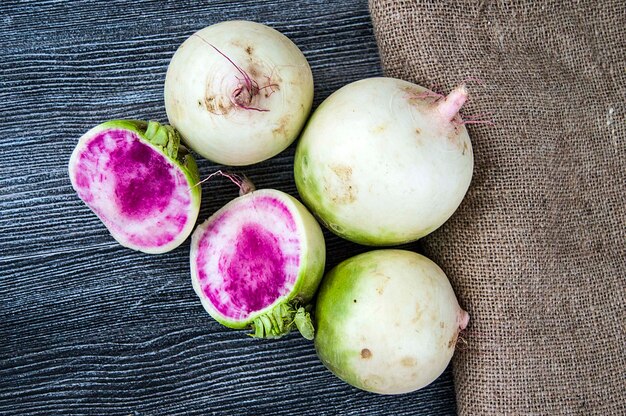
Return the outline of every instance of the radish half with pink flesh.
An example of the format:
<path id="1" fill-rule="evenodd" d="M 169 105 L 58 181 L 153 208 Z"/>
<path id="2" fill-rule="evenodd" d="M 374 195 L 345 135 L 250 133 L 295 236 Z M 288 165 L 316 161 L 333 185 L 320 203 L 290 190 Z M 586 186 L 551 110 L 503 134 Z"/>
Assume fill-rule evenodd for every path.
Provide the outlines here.
<path id="1" fill-rule="evenodd" d="M 467 326 L 470 317 L 459 305 L 446 275 L 436 264 L 424 256 L 404 250 L 376 250 L 353 257 L 341 263 L 324 277 L 317 297 L 315 314 L 317 325 L 315 344 L 318 355 L 327 368 L 340 378 L 355 387 L 380 394 L 400 394 L 420 389 L 435 380 L 445 369 L 454 353 L 459 332 Z"/>
<path id="2" fill-rule="evenodd" d="M 307 306 L 314 295 L 322 277 L 325 263 L 325 244 L 320 226 L 303 205 L 291 196 L 280 191 L 266 189 L 251 192 L 235 199 L 219 210 L 196 229 L 192 236 L 191 255 L 191 271 L 193 287 L 207 312 L 216 320 L 227 327 L 239 329 L 250 328 L 254 330 L 253 337 L 277 338 L 296 328 L 308 339 L 313 339 L 313 328 Z"/>
<path id="3" fill-rule="evenodd" d="M 161 253 L 169 251 L 180 245 L 189 235 L 193 229 L 199 212 L 201 193 L 198 170 L 194 159 L 180 143 L 178 133 L 170 126 L 157 123 L 132 120 L 112 120 L 96 126 L 81 137 L 70 158 L 69 171 L 71 182 L 78 195 L 101 220 L 115 239 L 123 246 L 148 253 Z"/>
<path id="4" fill-rule="evenodd" d="M 467 91 L 462 85 L 445 97 L 414 84 L 393 78 L 372 78 L 350 83 L 329 96 L 312 115 L 298 143 L 294 164 L 296 185 L 304 202 L 331 231 L 349 240 L 366 245 L 391 245 L 409 242 L 421 238 L 441 226 L 458 208 L 470 184 L 473 168 L 472 146 L 464 124 L 473 121 L 463 121 L 458 113 L 467 98 Z"/>
<path id="5" fill-rule="evenodd" d="M 307 120 L 313 101 L 313 79 L 311 70 L 305 57 L 294 43 L 278 31 L 262 24 L 242 20 L 222 22 L 205 28 L 195 33 L 183 42 L 172 58 L 167 71 L 165 83 L 165 104 L 169 122 L 178 130 L 189 147 L 204 157 L 217 163 L 234 166 L 248 165 L 268 159 L 288 147 L 296 138 Z"/>

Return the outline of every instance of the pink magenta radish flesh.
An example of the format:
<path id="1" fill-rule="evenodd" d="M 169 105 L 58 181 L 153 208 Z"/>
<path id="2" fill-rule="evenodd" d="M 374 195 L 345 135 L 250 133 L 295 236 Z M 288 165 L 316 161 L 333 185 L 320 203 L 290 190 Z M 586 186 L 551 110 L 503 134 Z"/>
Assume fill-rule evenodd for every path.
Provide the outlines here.
<path id="1" fill-rule="evenodd" d="M 152 122 L 114 120 L 97 126 L 82 136 L 70 159 L 69 168 L 71 182 L 78 195 L 101 220 L 115 239 L 124 246 L 148 253 L 159 253 L 168 251 L 180 245 L 190 234 L 197 218 L 200 202 L 200 187 L 193 186 L 198 182 L 198 171 L 193 157 L 180 147 L 178 135 L 171 127 Z"/>
<path id="2" fill-rule="evenodd" d="M 192 284 L 203 305 L 209 314 L 220 323 L 232 328 L 254 328 L 254 336 L 273 338 L 282 336 L 297 326 L 296 315 L 308 314 L 304 309 L 313 296 L 321 279 L 325 261 L 325 245 L 320 227 L 303 205 L 288 195 L 276 190 L 258 190 L 236 198 L 218 211 L 196 229 L 192 237 L 191 256 Z M 307 338 L 313 335 L 303 333 Z"/>

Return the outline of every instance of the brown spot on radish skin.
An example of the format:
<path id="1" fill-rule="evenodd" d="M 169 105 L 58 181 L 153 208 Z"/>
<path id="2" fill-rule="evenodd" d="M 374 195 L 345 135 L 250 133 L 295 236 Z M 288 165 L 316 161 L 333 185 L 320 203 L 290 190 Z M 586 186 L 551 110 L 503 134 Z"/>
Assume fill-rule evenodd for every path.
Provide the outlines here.
<path id="1" fill-rule="evenodd" d="M 383 295 L 385 287 L 387 284 L 391 279 L 390 277 L 381 273 L 376 273 L 376 275 L 382 279 L 381 285 L 377 286 L 376 291 L 379 295 Z"/>
<path id="2" fill-rule="evenodd" d="M 375 126 L 372 130 L 372 132 L 375 134 L 380 134 L 384 132 L 386 130 L 387 126 L 386 124 L 382 124 Z"/>
<path id="3" fill-rule="evenodd" d="M 243 46 L 240 40 L 239 39 L 235 39 L 231 41 L 231 44 L 234 46 L 239 47 L 243 47 Z"/>
<path id="4" fill-rule="evenodd" d="M 464 155 L 465 153 L 467 144 L 465 142 L 461 137 L 461 129 L 460 124 L 455 123 L 453 128 L 449 129 L 447 136 L 447 138 L 451 144 L 460 150 Z"/>
<path id="5" fill-rule="evenodd" d="M 208 112 L 218 115 L 223 115 L 229 112 L 232 108 L 232 104 L 229 100 L 224 97 L 215 95 L 211 92 L 209 83 L 205 90 L 204 102 L 204 106 Z"/>
<path id="6" fill-rule="evenodd" d="M 405 94 L 408 100 L 411 104 L 416 104 L 416 100 L 417 102 L 419 98 L 419 93 L 423 92 L 414 86 L 407 86 L 402 88 L 402 90 Z"/>
<path id="7" fill-rule="evenodd" d="M 377 387 L 385 384 L 385 379 L 384 381 L 383 377 L 372 374 L 371 373 L 368 377 L 363 380 L 363 385 L 367 388 L 376 389 Z"/>
<path id="8" fill-rule="evenodd" d="M 229 110 L 231 106 L 226 104 L 224 104 L 221 100 L 219 101 L 218 102 L 218 111 L 222 114 L 226 114 Z"/>
<path id="9" fill-rule="evenodd" d="M 280 118 L 278 122 L 276 127 L 272 130 L 272 133 L 276 136 L 287 137 L 288 135 L 288 131 L 287 131 L 290 120 L 290 116 L 288 115 L 284 115 L 284 116 Z"/>
<path id="10" fill-rule="evenodd" d="M 445 326 L 445 324 L 442 320 L 439 324 L 439 327 L 443 329 Z"/>
<path id="11" fill-rule="evenodd" d="M 415 358 L 411 357 L 405 357 L 401 359 L 401 365 L 405 367 L 413 367 L 417 365 L 417 361 Z"/>
<path id="12" fill-rule="evenodd" d="M 458 336 L 458 332 L 455 332 L 455 333 L 451 339 L 449 340 L 448 344 L 448 348 L 454 348 L 454 347 L 456 344 Z"/>
<path id="13" fill-rule="evenodd" d="M 352 180 L 352 168 L 348 166 L 336 165 L 331 165 L 330 168 L 334 175 L 334 178 L 326 178 L 325 188 L 330 195 L 332 202 L 336 204 L 348 204 L 354 202 L 356 199 L 356 190 Z"/>
<path id="14" fill-rule="evenodd" d="M 422 89 L 415 86 L 406 86 L 408 87 L 402 88 L 402 90 L 409 104 L 415 107 L 420 107 L 426 105 L 430 107 L 434 107 L 437 102 L 443 97 L 442 95 L 426 89 Z"/>
<path id="15" fill-rule="evenodd" d="M 416 135 L 420 135 L 421 134 L 421 130 L 418 128 L 416 128 L 415 131 Z"/>
<path id="16" fill-rule="evenodd" d="M 253 51 L 254 50 L 252 46 L 248 46 L 245 48 L 245 52 L 249 55 L 252 55 Z"/>
<path id="17" fill-rule="evenodd" d="M 255 79 L 261 75 L 259 68 L 256 65 L 252 64 L 254 65 L 250 65 L 250 67 L 245 71 L 254 79 Z"/>
<path id="18" fill-rule="evenodd" d="M 416 307 L 416 314 L 414 317 L 411 322 L 414 323 L 418 323 L 422 317 L 423 313 L 422 309 L 421 309 L 419 304 L 417 304 Z"/>
<path id="19" fill-rule="evenodd" d="M 372 354 L 370 350 L 366 348 L 365 348 L 361 350 L 360 354 L 362 359 L 367 359 L 371 358 Z"/>

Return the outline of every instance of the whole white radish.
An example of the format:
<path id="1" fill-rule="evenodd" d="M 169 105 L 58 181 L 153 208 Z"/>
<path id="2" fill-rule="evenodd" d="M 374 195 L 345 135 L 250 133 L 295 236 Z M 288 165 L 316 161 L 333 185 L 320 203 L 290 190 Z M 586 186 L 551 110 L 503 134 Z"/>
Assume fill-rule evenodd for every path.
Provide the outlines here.
<path id="1" fill-rule="evenodd" d="M 318 295 L 315 318 L 317 322 L 315 345 L 318 355 L 327 368 L 344 381 L 360 389 L 383 394 L 397 394 L 411 392 L 430 384 L 444 371 L 454 353 L 459 331 L 465 328 L 470 316 L 460 308 L 454 293 L 444 273 L 434 262 L 419 254 L 402 250 L 376 250 L 353 257 L 341 263 L 324 277 Z"/>
<path id="2" fill-rule="evenodd" d="M 218 163 L 237 166 L 253 164 L 267 159 L 279 153 L 293 142 L 301 130 L 310 112 L 313 96 L 313 78 L 307 60 L 295 44 L 279 32 L 265 25 L 247 21 L 226 21 L 205 28 L 193 34 L 178 48 L 169 65 L 165 82 L 165 105 L 170 124 L 179 131 L 187 145 L 202 156 Z"/>
<path id="3" fill-rule="evenodd" d="M 414 241 L 428 234 L 443 224 L 457 209 L 470 184 L 473 168 L 473 156 L 470 138 L 458 112 L 467 98 L 467 90 L 462 86 L 443 97 L 415 84 L 392 78 L 370 78 L 346 85 L 327 98 L 313 114 L 303 133 L 297 148 L 295 160 L 295 179 L 298 190 L 303 200 L 329 229 L 348 240 L 367 245 L 391 245 Z"/>

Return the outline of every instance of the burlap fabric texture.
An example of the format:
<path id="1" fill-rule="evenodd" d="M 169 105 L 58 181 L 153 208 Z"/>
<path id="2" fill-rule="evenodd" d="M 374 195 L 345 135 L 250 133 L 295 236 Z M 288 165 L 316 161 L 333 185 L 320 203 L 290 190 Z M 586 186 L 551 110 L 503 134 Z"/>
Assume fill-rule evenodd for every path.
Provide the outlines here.
<path id="1" fill-rule="evenodd" d="M 385 74 L 430 87 L 437 86 L 446 92 L 469 76 L 479 78 L 484 84 L 468 83 L 472 98 L 463 111 L 469 116 L 490 112 L 495 126 L 479 125 L 468 126 L 476 159 L 472 185 L 458 212 L 439 230 L 423 240 L 423 251 L 446 271 L 462 304 L 473 317 L 465 337 L 469 344 L 455 355 L 453 366 L 459 415 L 487 415 L 626 414 L 626 339 L 625 335 L 626 245 L 626 5 L 623 1 L 541 2 L 456 2 L 371 0 L 370 8 Z"/>

